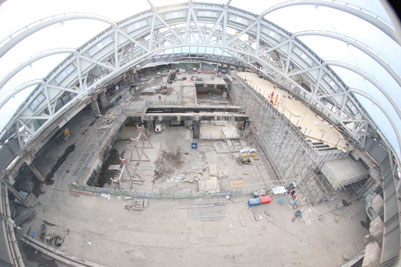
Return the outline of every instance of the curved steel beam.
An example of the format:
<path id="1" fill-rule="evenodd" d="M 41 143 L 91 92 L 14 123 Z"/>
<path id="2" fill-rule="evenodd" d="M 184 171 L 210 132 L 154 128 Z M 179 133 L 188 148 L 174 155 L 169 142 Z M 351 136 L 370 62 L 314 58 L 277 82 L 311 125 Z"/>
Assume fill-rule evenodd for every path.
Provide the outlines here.
<path id="1" fill-rule="evenodd" d="M 36 80 L 32 80 L 22 84 L 7 94 L 7 95 L 0 103 L 0 109 L 14 96 L 25 89 L 32 86 L 42 84 L 44 81 L 42 79 L 38 79 Z"/>
<path id="2" fill-rule="evenodd" d="M 377 88 L 386 98 L 390 103 L 396 112 L 400 120 L 401 120 L 401 111 L 400 109 L 393 99 L 388 93 L 375 79 L 365 72 L 351 65 L 336 61 L 326 61 L 323 63 L 324 65 L 337 66 L 346 69 L 347 69 L 359 75 L 367 80 Z"/>
<path id="3" fill-rule="evenodd" d="M 228 49 L 235 53 L 233 54 L 238 54 L 246 55 L 253 58 L 261 63 L 265 68 L 269 69 L 287 80 L 293 84 L 297 87 L 303 89 L 303 88 L 294 81 L 285 76 L 281 71 L 277 70 L 273 66 L 269 64 L 259 57 L 259 55 L 255 55 L 249 51 L 240 51 L 233 47 L 224 46 L 216 44 L 199 44 L 197 45 L 207 46 L 218 47 L 222 49 Z M 97 81 L 96 84 L 99 84 L 99 82 L 105 82 L 113 77 L 111 75 L 118 75 L 123 72 L 126 67 L 131 64 L 124 64 L 124 66 L 120 66 L 116 69 L 112 69 L 110 75 L 106 75 L 105 79 L 101 79 L 101 81 Z M 152 52 L 156 52 L 161 49 L 162 50 L 175 47 L 174 45 L 170 45 L 167 47 L 165 47 L 151 51 Z M 191 43 L 182 43 L 175 46 L 188 46 L 195 45 L 197 44 Z M 113 32 L 117 30 L 114 28 L 105 30 L 102 34 L 105 34 L 105 32 L 110 32 L 115 33 Z M 80 92 L 79 96 L 85 95 L 91 90 L 87 90 Z M 147 57 L 152 55 L 145 50 L 143 55 Z M 165 23 L 164 26 L 169 27 Z M 106 54 L 102 57 L 106 58 Z M 93 60 L 88 60 L 93 63 Z M 255 16 L 256 20 L 257 18 L 256 14 Z M 193 30 L 199 30 L 198 28 Z M 289 35 L 288 38 L 292 38 Z M 241 56 L 238 57 L 241 58 Z M 216 19 L 218 18 L 213 18 Z M 111 53 L 107 54 L 108 55 Z"/>
<path id="4" fill-rule="evenodd" d="M 12 48 L 17 44 L 32 34 L 45 28 L 52 25 L 66 21 L 71 20 L 86 19 L 95 20 L 107 23 L 113 26 L 117 26 L 117 23 L 105 17 L 93 14 L 87 13 L 63 13 L 65 14 L 60 14 L 48 17 L 34 22 L 20 29 L 3 40 L 1 41 L 0 46 L 0 58 Z"/>
<path id="5" fill-rule="evenodd" d="M 261 13 L 259 17 L 264 17 L 268 14 L 280 9 L 293 6 L 301 5 L 305 5 L 322 6 L 331 8 L 336 9 L 348 13 L 366 21 L 379 29 L 401 46 L 401 39 L 397 35 L 396 31 L 392 28 L 388 24 L 381 20 L 375 15 L 359 7 L 354 6 L 347 3 L 348 4 L 333 1 L 333 2 L 320 1 L 316 0 L 315 1 L 311 1 L 289 1 L 275 5 L 266 10 Z"/>
<path id="6" fill-rule="evenodd" d="M 33 57 L 21 64 L 6 75 L 0 82 L 0 89 L 3 88 L 6 83 L 19 72 L 27 66 L 43 58 L 54 55 L 59 54 L 68 53 L 72 54 L 78 52 L 74 49 L 65 48 L 62 48 L 58 49 L 53 49 L 42 52 Z"/>
<path id="7" fill-rule="evenodd" d="M 328 31 L 304 31 L 295 33 L 292 37 L 307 36 L 322 36 L 335 39 L 343 42 L 347 44 L 351 45 L 360 50 L 373 59 L 388 72 L 393 79 L 401 86 L 401 78 L 397 72 L 391 67 L 389 63 L 384 60 L 381 56 L 372 49 L 366 45 L 354 39 L 342 34 Z"/>
<path id="8" fill-rule="evenodd" d="M 354 88 L 352 88 L 348 91 L 350 91 L 354 94 L 357 94 L 366 98 L 369 100 L 381 110 L 386 117 L 390 123 L 396 135 L 400 151 L 399 151 L 401 154 L 401 137 L 398 129 L 394 121 L 391 117 L 390 115 L 382 105 L 378 103 L 376 99 L 374 98 L 369 94 L 364 91 Z M 397 155 L 397 153 L 394 153 L 394 155 Z M 392 146 L 390 145 L 389 147 L 391 148 Z M 385 137 L 384 140 L 386 140 Z"/>

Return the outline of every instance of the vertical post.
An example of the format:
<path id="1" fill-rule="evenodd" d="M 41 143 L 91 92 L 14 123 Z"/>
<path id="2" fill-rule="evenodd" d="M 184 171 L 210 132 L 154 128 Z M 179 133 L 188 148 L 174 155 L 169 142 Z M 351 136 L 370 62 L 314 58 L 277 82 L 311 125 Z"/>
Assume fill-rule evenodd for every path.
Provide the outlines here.
<path id="1" fill-rule="evenodd" d="M 154 34 L 155 18 L 156 17 L 155 12 L 152 17 L 151 28 L 149 43 L 149 52 L 152 51 L 153 40 Z"/>
<path id="2" fill-rule="evenodd" d="M 99 116 L 100 114 L 100 110 L 97 100 L 97 96 L 95 96 L 92 101 L 91 104 L 92 111 L 94 112 L 96 116 Z"/>
<path id="3" fill-rule="evenodd" d="M 26 200 L 21 197 L 18 192 L 14 187 L 14 186 L 10 184 L 6 177 L 3 176 L 1 180 L 1 182 L 3 182 L 8 190 L 10 190 L 10 191 L 17 200 L 22 204 L 27 207 L 29 207 L 29 205 L 26 201 Z"/>
<path id="4" fill-rule="evenodd" d="M 190 40 L 190 23 L 191 25 L 190 21 L 192 5 L 190 3 L 190 5 L 187 11 L 188 12 L 187 15 L 187 22 L 185 36 L 185 43 L 189 43 L 190 42 L 189 38 Z"/>
<path id="5" fill-rule="evenodd" d="M 105 91 L 104 91 L 99 94 L 99 95 L 101 103 L 102 108 L 104 108 L 108 107 L 109 104 L 106 97 Z"/>
<path id="6" fill-rule="evenodd" d="M 200 137 L 200 120 L 194 120 L 192 121 L 193 135 L 193 139 L 199 139 Z"/>
<path id="7" fill-rule="evenodd" d="M 40 182 L 44 182 L 45 180 L 45 178 L 36 167 L 33 163 L 28 164 L 27 162 L 27 164 L 34 175 Z"/>
<path id="8" fill-rule="evenodd" d="M 260 34 L 260 20 L 258 17 L 257 29 L 256 44 L 256 57 L 259 57 L 259 50 Z"/>
<path id="9" fill-rule="evenodd" d="M 118 39 L 118 26 L 116 26 L 115 31 L 114 49 L 115 51 L 114 50 L 115 64 L 115 68 L 118 69 L 119 67 L 118 49 L 118 44 L 119 46 Z"/>
<path id="10" fill-rule="evenodd" d="M 288 75 L 289 67 L 291 55 L 292 45 L 292 41 L 293 41 L 291 37 L 289 44 L 288 43 L 289 48 L 288 46 L 288 52 L 286 61 L 285 74 L 286 78 Z"/>
<path id="11" fill-rule="evenodd" d="M 30 152 L 29 154 L 27 154 L 25 162 L 26 164 L 34 175 L 38 180 L 40 182 L 44 182 L 45 180 L 45 178 L 41 173 L 36 167 L 33 163 L 34 157 Z"/>
<path id="12" fill-rule="evenodd" d="M 77 54 L 76 57 L 77 70 L 79 83 L 79 88 L 81 92 L 84 88 L 83 87 L 82 77 L 81 68 L 79 54 Z"/>
<path id="13" fill-rule="evenodd" d="M 223 30 L 223 45 L 226 45 L 226 41 L 227 25 L 227 16 L 228 18 L 227 12 L 228 14 L 227 9 L 227 5 L 226 5 L 223 12 L 224 12 Z"/>

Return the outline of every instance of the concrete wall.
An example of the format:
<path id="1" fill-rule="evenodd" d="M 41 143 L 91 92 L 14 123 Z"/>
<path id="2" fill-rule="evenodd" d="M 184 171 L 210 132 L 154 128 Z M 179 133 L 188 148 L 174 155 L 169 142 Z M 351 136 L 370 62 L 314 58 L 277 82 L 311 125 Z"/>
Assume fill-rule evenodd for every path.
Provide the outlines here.
<path id="1" fill-rule="evenodd" d="M 3 145 L 4 146 L 0 148 L 0 170 L 4 169 L 12 160 L 18 152 L 20 150 L 19 147 L 18 141 L 15 137 L 14 139 L 10 139 L 8 143 Z"/>
<path id="2" fill-rule="evenodd" d="M 396 189 L 399 179 L 394 176 L 392 169 L 395 164 L 394 160 L 379 140 L 375 140 L 371 138 L 367 138 L 365 145 L 365 149 L 375 160 L 379 164 L 381 168 L 383 183 L 384 216 L 384 228 L 383 241 L 380 260 L 381 266 L 394 266 L 399 259 L 400 249 L 400 231 L 399 208 L 398 193 Z"/>

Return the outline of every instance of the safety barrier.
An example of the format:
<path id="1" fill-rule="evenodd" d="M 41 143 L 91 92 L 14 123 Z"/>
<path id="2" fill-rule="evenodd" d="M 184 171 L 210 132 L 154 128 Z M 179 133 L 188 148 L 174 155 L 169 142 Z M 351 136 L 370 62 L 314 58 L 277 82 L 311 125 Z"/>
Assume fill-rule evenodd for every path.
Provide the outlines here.
<path id="1" fill-rule="evenodd" d="M 70 191 L 75 192 L 86 192 L 96 194 L 104 194 L 116 196 L 121 196 L 142 198 L 165 199 L 176 199 L 199 198 L 207 198 L 218 197 L 235 196 L 239 195 L 250 194 L 240 191 L 230 191 L 214 193 L 195 192 L 189 191 L 191 192 L 142 192 L 128 191 L 117 189 L 96 187 L 83 185 L 74 184 L 69 186 Z"/>

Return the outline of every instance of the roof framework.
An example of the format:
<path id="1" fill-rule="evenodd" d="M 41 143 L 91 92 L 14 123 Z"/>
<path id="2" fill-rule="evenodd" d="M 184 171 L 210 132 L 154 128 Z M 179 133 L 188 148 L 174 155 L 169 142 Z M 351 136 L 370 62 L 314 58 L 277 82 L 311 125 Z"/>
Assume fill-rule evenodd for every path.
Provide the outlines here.
<path id="1" fill-rule="evenodd" d="M 151 9 L 119 22 L 115 22 L 104 17 L 85 13 L 69 13 L 52 16 L 28 25 L 0 42 L 0 57 L 31 35 L 51 25 L 70 20 L 89 19 L 108 23 L 110 27 L 93 38 L 79 48 L 62 48 L 45 51 L 33 57 L 16 68 L 0 81 L 0 89 L 15 75 L 34 62 L 50 56 L 65 53 L 70 55 L 45 77 L 27 82 L 16 87 L 0 102 L 0 109 L 14 96 L 30 87 L 36 87 L 16 112 L 0 135 L 2 143 L 10 137 L 17 137 L 21 151 L 28 147 L 45 130 L 83 99 L 128 70 L 134 68 L 139 64 L 146 64 L 150 59 L 173 60 L 180 54 L 194 54 L 203 55 L 206 60 L 222 60 L 230 65 L 229 55 L 243 66 L 247 66 L 264 74 L 320 111 L 326 119 L 334 123 L 352 138 L 355 143 L 363 146 L 368 136 L 376 136 L 376 131 L 400 164 L 397 154 L 355 96 L 359 95 L 375 104 L 387 118 L 395 132 L 401 152 L 401 140 L 398 126 L 401 119 L 401 113 L 397 104 L 385 87 L 361 69 L 342 62 L 323 60 L 297 38 L 312 35 L 330 38 L 341 41 L 360 50 L 380 65 L 400 87 L 401 85 L 400 75 L 377 52 L 364 44 L 348 36 L 326 31 L 305 31 L 292 34 L 265 19 L 265 15 L 280 9 L 297 5 L 325 6 L 351 14 L 375 26 L 400 45 L 401 43 L 394 29 L 384 21 L 366 10 L 338 1 L 288 1 L 272 7 L 259 14 L 254 14 L 230 6 L 230 0 L 224 5 L 191 2 L 163 7 L 156 7 L 148 0 Z M 383 168 L 386 211 L 384 220 L 386 229 L 383 241 L 382 260 L 395 259 L 399 254 L 399 216 L 395 180 L 385 178 L 395 176 L 396 169 L 389 160 L 389 167 Z M 332 69 L 333 65 L 356 73 L 376 88 L 390 103 L 392 107 L 385 107 L 378 102 L 376 98 L 360 88 L 349 88 Z M 398 179 L 397 192 L 400 192 L 401 184 Z M 395 112 L 397 118 L 391 117 L 390 110 Z"/>
<path id="2" fill-rule="evenodd" d="M 359 89 L 350 89 L 329 66 L 335 66 L 347 69 L 362 77 L 379 90 L 389 102 L 401 121 L 401 111 L 395 101 L 382 85 L 362 70 L 342 62 L 324 61 L 297 38 L 297 37 L 315 35 L 335 39 L 355 47 L 370 57 L 383 67 L 401 87 L 401 79 L 397 72 L 376 52 L 364 44 L 350 37 L 338 33 L 323 31 L 306 31 L 292 34 L 265 19 L 266 15 L 276 10 L 295 5 L 320 5 L 340 10 L 361 18 L 375 26 L 399 43 L 394 30 L 386 23 L 365 10 L 338 2 L 316 1 L 288 1 L 272 7 L 258 15 L 229 6 L 230 0 L 225 5 L 191 2 L 163 7 L 155 7 L 150 3 L 151 9 L 119 22 L 115 22 L 101 16 L 83 13 L 69 13 L 52 16 L 28 25 L 0 43 L 0 57 L 29 36 L 51 25 L 69 20 L 84 19 L 98 20 L 111 24 L 109 28 L 99 34 L 77 49 L 63 48 L 46 51 L 33 57 L 10 72 L 0 83 L 0 89 L 15 75 L 25 67 L 42 58 L 62 53 L 70 54 L 65 60 L 43 79 L 26 82 L 12 90 L 0 103 L 0 108 L 11 98 L 28 87 L 36 85 L 35 89 L 21 106 L 2 132 L 0 136 L 3 141 L 12 135 L 17 135 L 21 150 L 25 147 L 75 103 L 107 82 L 144 61 L 155 56 L 168 53 L 186 53 L 207 54 L 210 49 L 217 49 L 220 54 L 234 57 L 245 65 L 263 73 L 322 112 L 327 119 L 343 129 L 357 144 L 363 146 L 366 137 L 378 128 L 354 94 L 362 95 L 381 109 L 375 98 Z M 401 150 L 401 139 L 395 122 L 388 114 L 384 113 L 393 127 Z M 383 135 L 379 133 L 397 158 L 396 153 Z M 69 101 L 61 101 L 68 95 Z M 323 97 L 330 105 L 324 104 Z"/>

